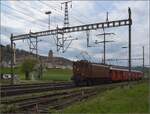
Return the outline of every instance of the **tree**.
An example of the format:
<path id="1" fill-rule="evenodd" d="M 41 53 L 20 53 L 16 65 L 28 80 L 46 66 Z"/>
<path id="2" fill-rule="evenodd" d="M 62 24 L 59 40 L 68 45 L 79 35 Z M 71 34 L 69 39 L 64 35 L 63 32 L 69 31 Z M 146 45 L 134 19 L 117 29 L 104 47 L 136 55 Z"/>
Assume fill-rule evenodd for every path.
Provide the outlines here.
<path id="1" fill-rule="evenodd" d="M 29 74 L 33 71 L 35 67 L 38 63 L 39 62 L 35 59 L 28 58 L 24 60 L 21 66 L 22 73 L 23 71 L 25 74 L 25 79 L 28 80 L 30 79 L 30 75 Z"/>
<path id="2" fill-rule="evenodd" d="M 6 61 L 8 65 L 11 59 L 11 49 L 10 45 L 7 45 L 5 49 L 4 47 L 4 53 L 3 51 L 4 56 L 3 57 L 4 61 Z"/>

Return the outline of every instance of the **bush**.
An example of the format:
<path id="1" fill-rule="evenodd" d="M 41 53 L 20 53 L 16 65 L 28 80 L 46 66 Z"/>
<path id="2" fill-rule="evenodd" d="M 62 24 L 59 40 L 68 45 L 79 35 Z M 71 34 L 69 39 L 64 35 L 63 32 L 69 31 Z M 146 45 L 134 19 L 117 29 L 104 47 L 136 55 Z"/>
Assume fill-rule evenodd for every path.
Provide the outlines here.
<path id="1" fill-rule="evenodd" d="M 28 80 L 30 79 L 30 75 L 29 74 L 33 71 L 35 67 L 38 63 L 38 61 L 36 59 L 28 58 L 24 60 L 21 66 L 21 70 L 25 75 L 25 79 Z"/>

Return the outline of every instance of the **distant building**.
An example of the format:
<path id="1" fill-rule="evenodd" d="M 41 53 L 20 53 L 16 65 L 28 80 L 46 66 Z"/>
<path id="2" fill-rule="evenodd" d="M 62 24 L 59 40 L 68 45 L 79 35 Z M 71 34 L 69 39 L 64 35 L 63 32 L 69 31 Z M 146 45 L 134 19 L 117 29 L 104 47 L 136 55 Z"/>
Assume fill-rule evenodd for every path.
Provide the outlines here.
<path id="1" fill-rule="evenodd" d="M 61 57 L 56 57 L 53 55 L 53 51 L 51 49 L 48 54 L 48 56 L 43 56 L 39 55 L 39 57 L 41 60 L 44 66 L 48 68 L 70 68 L 71 70 L 72 66 L 72 61 L 69 60 L 65 58 Z M 36 57 L 35 54 L 28 52 L 28 51 L 16 49 L 15 52 L 16 52 L 15 55 L 15 66 L 20 66 L 20 63 L 21 65 L 23 61 L 28 58 L 34 58 Z M 4 53 L 2 54 L 5 54 L 1 57 L 3 57 L 3 59 L 2 63 L 0 63 L 1 64 L 3 64 L 3 66 L 8 67 L 10 67 L 10 62 L 11 58 L 9 48 L 9 46 L 4 46 L 2 47 L 3 49 L 2 53 L 1 51 L 0 54 Z"/>
<path id="2" fill-rule="evenodd" d="M 48 58 L 46 62 L 45 60 L 45 62 L 48 68 L 64 68 L 62 69 L 67 68 L 71 69 L 72 67 L 72 62 L 70 60 L 60 57 L 55 57 L 53 56 L 53 52 L 51 49 L 48 54 Z"/>
<path id="3" fill-rule="evenodd" d="M 53 59 L 53 51 L 51 49 L 48 54 L 48 57 L 49 59 Z"/>

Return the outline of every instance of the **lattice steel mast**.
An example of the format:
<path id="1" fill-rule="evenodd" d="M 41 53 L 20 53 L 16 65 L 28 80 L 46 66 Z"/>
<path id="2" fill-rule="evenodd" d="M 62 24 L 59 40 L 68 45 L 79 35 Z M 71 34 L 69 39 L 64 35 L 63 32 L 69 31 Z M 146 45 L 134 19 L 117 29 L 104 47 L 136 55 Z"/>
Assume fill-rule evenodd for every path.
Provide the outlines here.
<path id="1" fill-rule="evenodd" d="M 71 5 L 70 6 L 72 9 L 72 1 L 69 1 L 61 3 L 61 11 L 62 9 L 62 5 L 65 5 L 64 18 L 64 27 L 69 27 L 69 17 L 68 6 L 69 2 Z"/>
<path id="2" fill-rule="evenodd" d="M 65 33 L 80 32 L 82 31 L 93 30 L 107 28 L 117 27 L 124 26 L 128 26 L 129 28 L 129 37 L 130 41 L 129 39 L 130 47 L 131 47 L 131 25 L 132 25 L 131 12 L 130 7 L 128 10 L 129 17 L 128 19 L 118 20 L 104 22 L 96 23 L 81 25 L 69 27 L 65 27 L 59 28 L 58 27 L 55 29 L 48 30 L 31 33 L 19 35 L 13 36 L 15 35 L 11 34 L 11 39 L 10 37 L 11 43 L 11 49 L 13 49 L 13 42 L 16 41 L 20 40 L 29 39 L 31 37 L 37 37 L 37 38 L 39 37 L 51 35 L 63 34 Z M 11 76 L 13 79 L 13 58 L 10 59 L 12 59 L 11 62 L 11 66 L 12 76 Z M 129 61 L 130 65 L 129 63 L 129 69 L 131 69 L 131 54 L 130 54 L 129 59 L 130 59 Z M 132 53 L 131 52 L 131 48 L 130 49 L 129 53 Z M 13 52 L 12 53 L 13 55 Z"/>

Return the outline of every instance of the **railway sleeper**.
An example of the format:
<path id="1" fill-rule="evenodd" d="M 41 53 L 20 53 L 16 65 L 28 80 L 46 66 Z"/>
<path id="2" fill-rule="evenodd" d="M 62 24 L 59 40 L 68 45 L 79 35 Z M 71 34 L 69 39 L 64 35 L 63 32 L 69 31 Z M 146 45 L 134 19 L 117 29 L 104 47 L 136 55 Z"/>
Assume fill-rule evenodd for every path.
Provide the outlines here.
<path id="1" fill-rule="evenodd" d="M 79 95 L 74 97 L 75 98 L 69 99 L 68 99 L 63 102 L 62 101 L 57 103 L 57 104 L 49 108 L 51 109 L 60 110 L 70 105 L 71 104 L 75 103 L 76 102 L 81 101 L 90 97 L 91 96 L 96 95 L 96 92 L 88 93 L 90 92 L 87 93 L 83 95 Z"/>
<path id="2" fill-rule="evenodd" d="M 57 104 L 57 102 L 61 101 L 62 99 L 68 99 L 68 98 L 70 99 L 71 98 L 76 96 L 79 96 L 80 95 L 81 96 L 82 95 L 82 92 L 76 92 L 76 93 L 72 93 L 68 95 L 65 95 L 65 96 L 59 98 L 56 98 L 56 99 L 51 99 L 51 100 L 48 100 L 47 98 L 46 102 L 44 101 L 44 102 L 35 102 L 31 104 L 31 103 L 29 105 L 28 104 L 20 105 L 21 107 L 20 108 L 24 108 L 24 109 L 27 109 L 28 107 L 33 107 L 34 110 L 34 107 L 36 107 L 37 105 L 47 105 L 47 104 L 54 105 L 54 104 Z M 87 93 L 89 90 L 87 92 L 84 93 Z M 91 91 L 90 92 L 91 92 Z M 27 106 L 28 105 L 28 106 Z"/>
<path id="3" fill-rule="evenodd" d="M 43 87 L 29 88 L 23 89 L 9 90 L 5 90 L 7 91 L 3 90 L 1 92 L 1 97 L 3 97 L 15 95 L 25 94 L 30 93 L 34 93 L 46 91 L 53 90 L 68 89 L 75 87 L 74 85 L 60 85 L 58 86 L 51 86 Z"/>

